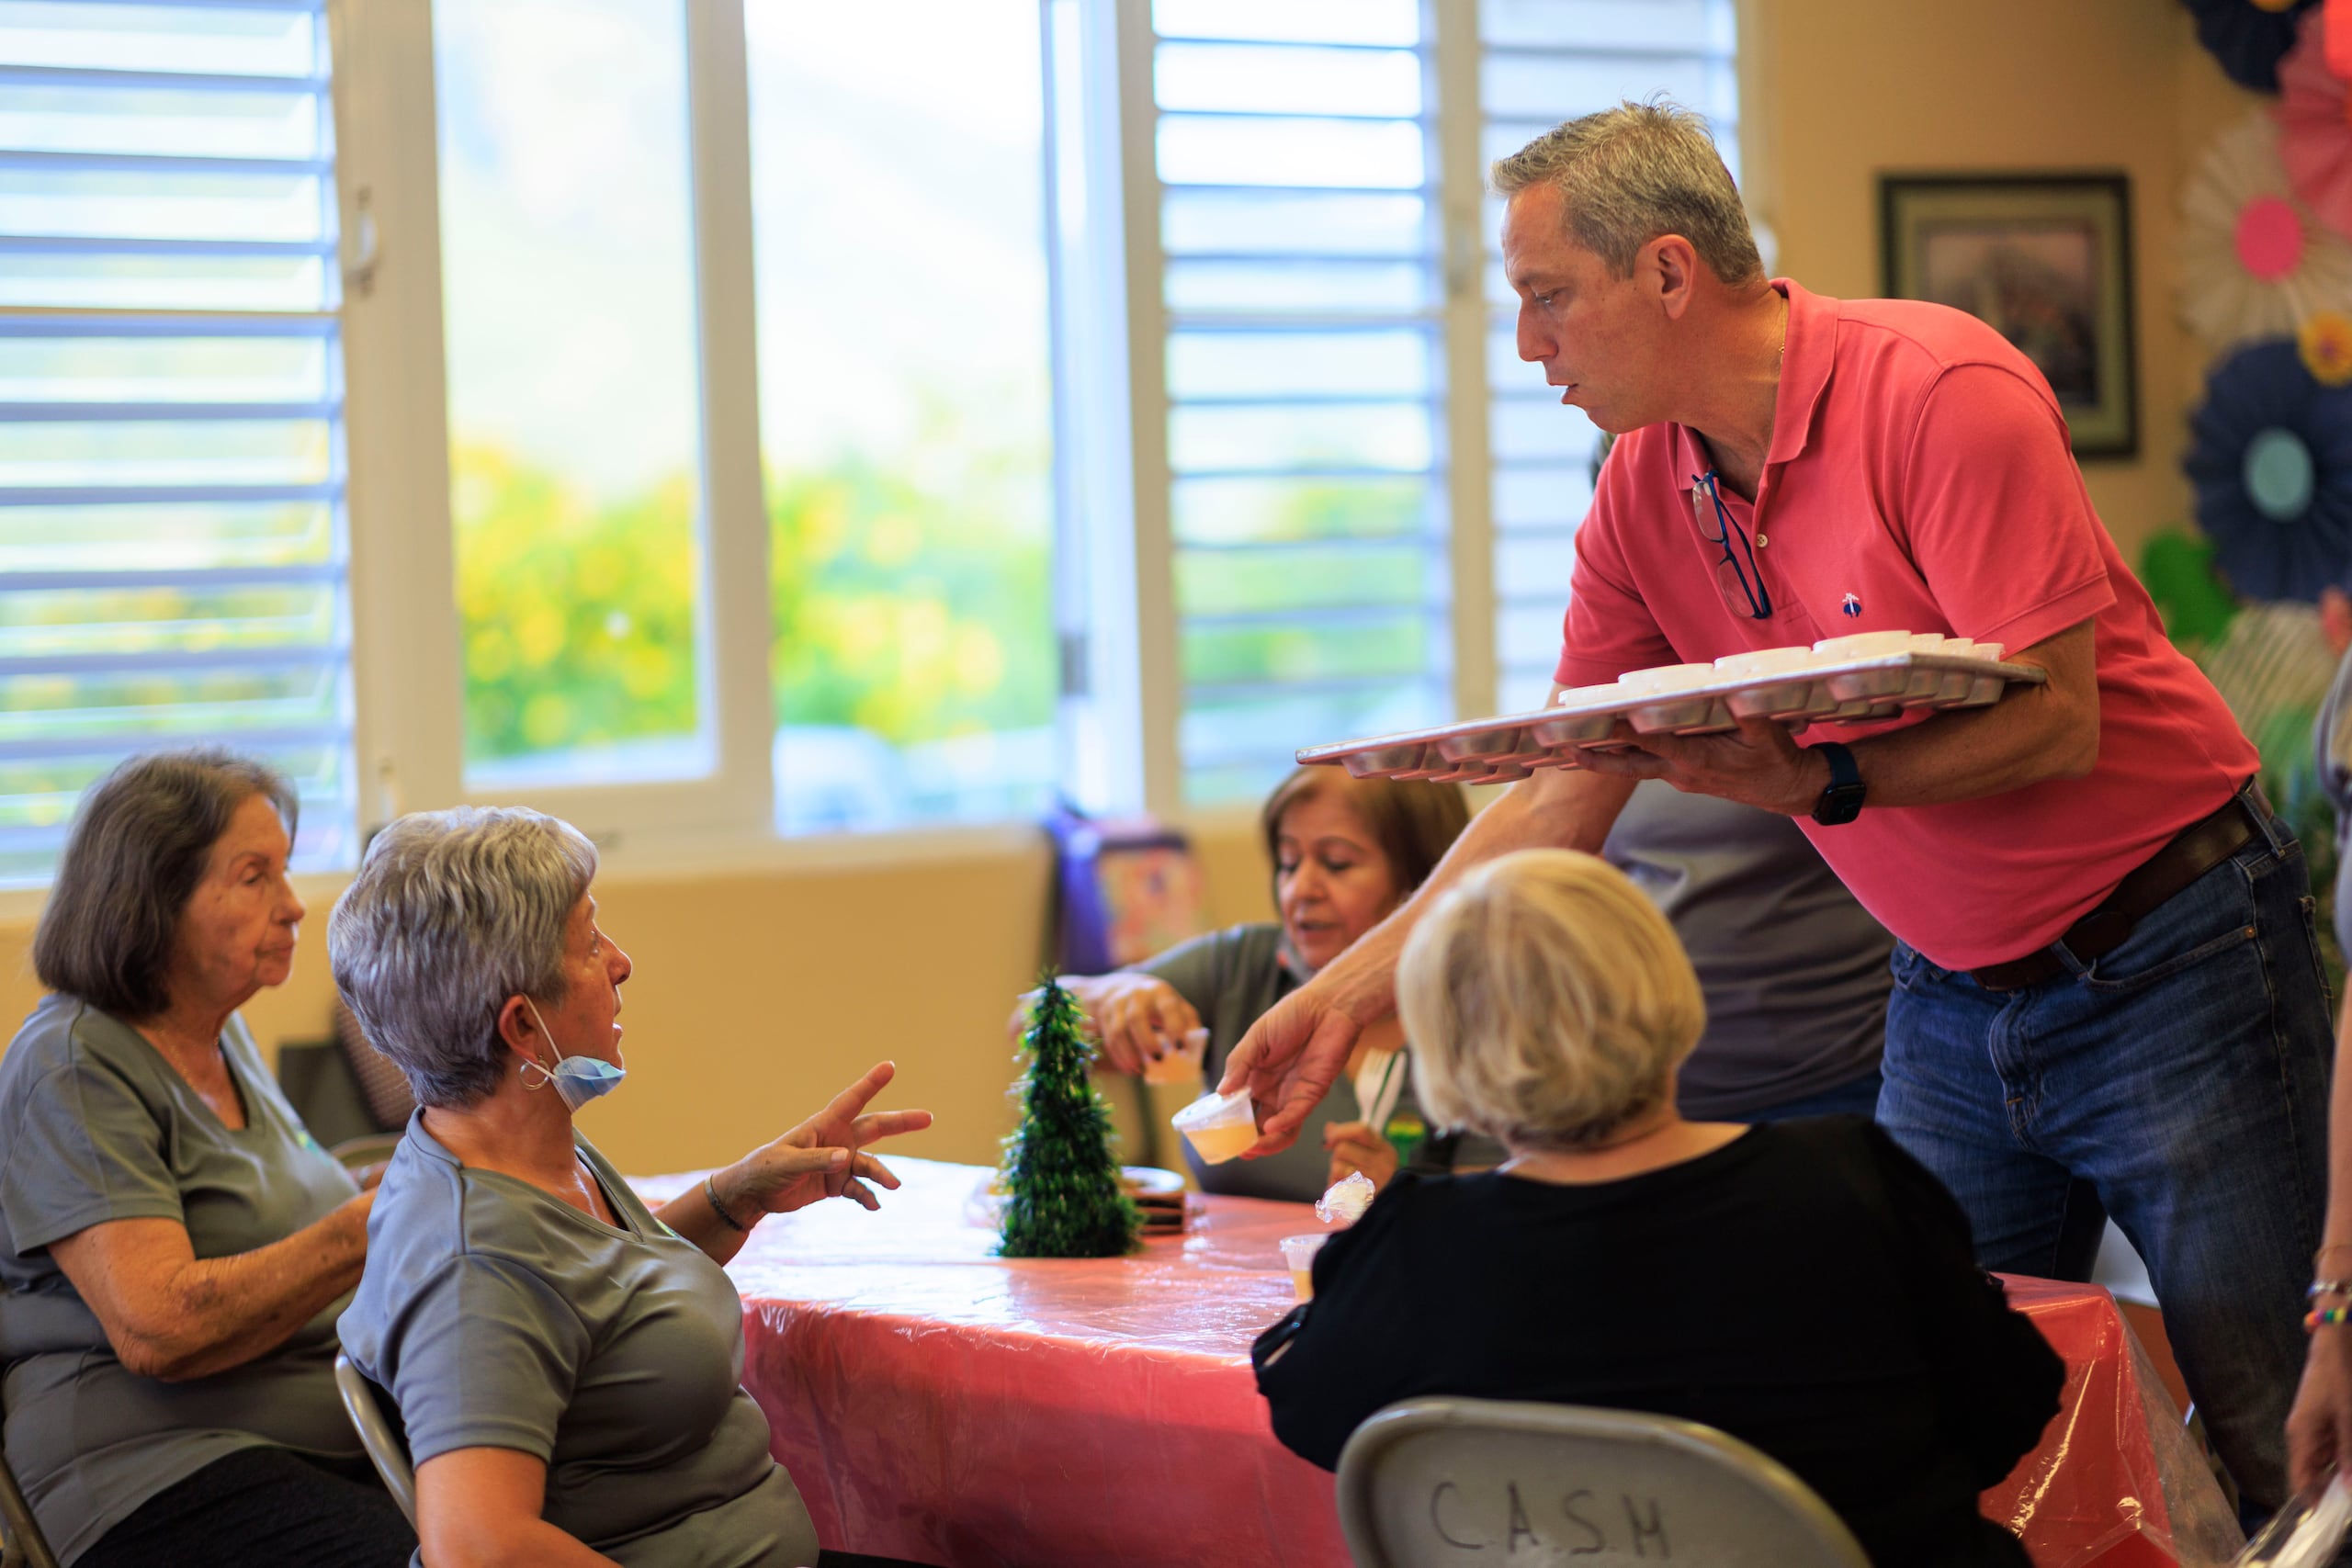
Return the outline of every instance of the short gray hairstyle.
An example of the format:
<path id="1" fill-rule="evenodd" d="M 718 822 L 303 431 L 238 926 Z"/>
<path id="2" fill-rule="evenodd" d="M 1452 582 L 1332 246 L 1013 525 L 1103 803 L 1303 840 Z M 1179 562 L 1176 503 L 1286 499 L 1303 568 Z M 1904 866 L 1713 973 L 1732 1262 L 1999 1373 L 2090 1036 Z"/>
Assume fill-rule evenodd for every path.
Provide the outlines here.
<path id="1" fill-rule="evenodd" d="M 274 767 L 222 748 L 209 747 L 143 753 L 120 763 L 83 795 L 34 937 L 31 960 L 42 985 L 126 1021 L 153 1017 L 171 1005 L 165 981 L 182 916 L 209 866 L 211 850 L 244 801 L 257 795 L 268 798 L 291 838 L 297 828 L 298 804 L 294 785 Z"/>
<path id="2" fill-rule="evenodd" d="M 558 818 L 524 807 L 461 807 L 401 817 L 376 835 L 358 874 L 330 916 L 327 944 L 336 986 L 369 1043 L 402 1071 L 417 1101 L 429 1107 L 461 1108 L 485 1098 L 495 1086 L 506 1056 L 497 1021 L 508 998 L 517 994 L 555 1004 L 564 1000 L 563 950 L 566 922 L 594 878 L 598 855 L 584 835 Z"/>
<path id="3" fill-rule="evenodd" d="M 1397 971 L 1398 1010 L 1409 1042 L 1417 1097 L 1436 1123 L 1469 1127 L 1520 1149 L 1596 1147 L 1664 1103 L 1672 1071 L 1694 1047 L 1704 1027 L 1704 1001 L 1691 964 L 1665 917 L 1623 874 L 1598 857 L 1566 850 L 1532 850 L 1506 855 L 1473 870 L 1420 920 L 1405 945 Z"/>
<path id="4" fill-rule="evenodd" d="M 1493 164 L 1490 177 L 1497 191 L 1507 198 L 1533 185 L 1549 184 L 1561 192 L 1568 234 L 1603 259 L 1620 277 L 1629 275 L 1641 246 L 1668 232 L 1685 237 L 1716 277 L 1729 286 L 1761 282 L 1762 262 L 1740 197 L 1702 118 L 1662 99 L 1648 103 L 1629 102 L 1564 123 Z"/>

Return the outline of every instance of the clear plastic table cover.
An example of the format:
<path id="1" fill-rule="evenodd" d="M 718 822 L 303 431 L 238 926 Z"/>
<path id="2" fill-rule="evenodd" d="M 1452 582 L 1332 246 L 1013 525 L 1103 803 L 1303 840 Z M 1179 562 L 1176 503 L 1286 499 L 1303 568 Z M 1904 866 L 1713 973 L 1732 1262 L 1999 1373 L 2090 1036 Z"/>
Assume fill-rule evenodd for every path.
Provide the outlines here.
<path id="1" fill-rule="evenodd" d="M 745 1383 L 771 1421 L 774 1453 L 796 1480 L 825 1545 L 956 1568 L 1160 1563 L 1346 1568 L 1329 1475 L 1284 1450 L 1273 1438 L 1247 1359 L 1250 1342 L 1294 1304 L 1279 1238 L 1322 1229 L 1308 1205 L 1200 1196 L 1186 1234 L 1147 1242 L 1140 1255 L 1100 1261 L 994 1258 L 994 1231 L 974 1220 L 988 1168 L 884 1156 L 904 1183 L 876 1213 L 837 1201 L 763 1222 L 729 1269 L 745 1303 Z M 1981 1500 L 1985 1513 L 2020 1534 L 2037 1568 L 2221 1568 L 2244 1541 L 2222 1495 L 2111 1299 L 2099 1288 L 2016 1278 L 2008 1291 L 2067 1362 L 2066 1391 L 2040 1448 Z M 699 1174 L 639 1179 L 639 1189 L 656 1201 L 686 1190 Z"/>

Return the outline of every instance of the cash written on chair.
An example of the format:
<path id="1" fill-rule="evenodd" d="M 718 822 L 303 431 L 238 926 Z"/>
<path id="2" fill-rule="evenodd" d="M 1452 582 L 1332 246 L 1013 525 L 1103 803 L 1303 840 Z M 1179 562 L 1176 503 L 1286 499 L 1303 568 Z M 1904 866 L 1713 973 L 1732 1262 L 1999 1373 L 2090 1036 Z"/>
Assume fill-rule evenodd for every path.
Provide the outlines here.
<path id="1" fill-rule="evenodd" d="M 1591 1555 L 1600 1562 L 1653 1558 L 1729 1568 L 1869 1568 L 1869 1560 L 1838 1517 L 1785 1465 L 1705 1425 L 1643 1413 L 1561 1404 L 1427 1397 L 1393 1404 L 1360 1426 L 1342 1451 L 1336 1490 L 1343 1531 L 1357 1568 L 1444 1568 L 1537 1553 Z"/>

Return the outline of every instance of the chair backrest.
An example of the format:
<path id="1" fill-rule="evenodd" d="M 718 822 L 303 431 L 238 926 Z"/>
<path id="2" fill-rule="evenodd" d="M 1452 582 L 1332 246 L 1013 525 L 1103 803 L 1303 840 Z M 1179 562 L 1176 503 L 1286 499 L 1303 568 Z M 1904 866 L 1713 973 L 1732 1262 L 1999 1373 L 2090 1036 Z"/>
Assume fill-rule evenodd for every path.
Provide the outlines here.
<path id="1" fill-rule="evenodd" d="M 0 1568 L 57 1568 L 57 1562 L 5 1457 L 0 1455 Z"/>
<path id="2" fill-rule="evenodd" d="M 397 1413 L 388 1413 L 386 1401 L 378 1389 L 345 1355 L 338 1354 L 334 1367 L 341 1400 L 365 1450 L 397 1505 L 413 1528 L 416 1523 L 414 1479 L 410 1457 L 401 1431 L 394 1424 Z"/>
<path id="3" fill-rule="evenodd" d="M 1868 1559 L 1838 1517 L 1785 1467 L 1753 1448 L 1703 1425 L 1645 1414 L 1558 1404 L 1432 1398 L 1394 1404 L 1359 1427 L 1343 1450 L 1338 1474 L 1338 1502 L 1344 1535 L 1357 1568 L 1435 1568 L 1518 1561 L 1524 1548 L 1542 1559 L 1609 1565 L 1667 1561 L 1697 1568 L 1871 1568 Z"/>

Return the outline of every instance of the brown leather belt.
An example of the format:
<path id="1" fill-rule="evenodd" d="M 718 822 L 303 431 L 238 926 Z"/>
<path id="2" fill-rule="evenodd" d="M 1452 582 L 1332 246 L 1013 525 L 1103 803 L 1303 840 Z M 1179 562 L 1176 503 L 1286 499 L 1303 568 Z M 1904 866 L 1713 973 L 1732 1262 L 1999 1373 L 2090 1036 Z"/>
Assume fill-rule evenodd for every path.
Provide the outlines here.
<path id="1" fill-rule="evenodd" d="M 2184 829 L 2154 854 L 2125 876 L 2103 902 L 2067 929 L 2056 942 L 2015 960 L 1971 970 L 1971 976 L 1987 990 L 2011 992 L 2072 973 L 2057 953 L 2061 946 L 2080 964 L 2087 964 L 2121 945 L 2140 920 L 2262 832 L 2272 811 L 2256 785 L 2249 784 L 2217 811 Z"/>

